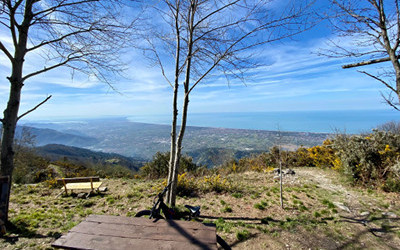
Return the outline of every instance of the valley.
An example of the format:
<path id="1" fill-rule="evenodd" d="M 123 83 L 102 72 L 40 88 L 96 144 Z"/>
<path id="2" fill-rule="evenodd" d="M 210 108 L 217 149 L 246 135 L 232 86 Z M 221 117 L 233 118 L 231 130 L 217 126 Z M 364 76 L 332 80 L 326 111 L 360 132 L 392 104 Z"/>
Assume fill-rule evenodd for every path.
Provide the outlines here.
<path id="1" fill-rule="evenodd" d="M 97 119 L 50 123 L 27 123 L 23 125 L 31 128 L 31 133 L 36 136 L 36 146 L 42 146 L 49 144 L 60 144 L 88 149 L 108 153 L 115 153 L 141 160 L 149 160 L 158 151 L 162 152 L 169 151 L 170 143 L 170 126 L 162 125 L 132 122 L 125 118 L 111 118 L 109 119 Z M 211 166 L 221 164 L 223 160 L 247 156 L 257 152 L 268 151 L 273 145 L 278 145 L 287 150 L 293 150 L 301 146 L 309 147 L 321 144 L 331 134 L 323 133 L 293 132 L 286 132 L 259 130 L 194 127 L 188 127 L 185 136 L 183 144 L 183 152 L 193 157 L 196 163 Z M 206 156 L 211 153 L 224 155 L 221 160 L 213 161 Z"/>

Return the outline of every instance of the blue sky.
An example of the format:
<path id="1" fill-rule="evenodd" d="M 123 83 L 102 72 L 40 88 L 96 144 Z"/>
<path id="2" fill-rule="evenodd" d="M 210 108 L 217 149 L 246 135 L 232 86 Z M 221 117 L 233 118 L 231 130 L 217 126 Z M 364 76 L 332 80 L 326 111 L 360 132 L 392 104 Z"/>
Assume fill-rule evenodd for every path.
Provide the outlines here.
<path id="1" fill-rule="evenodd" d="M 192 93 L 189 111 L 195 113 L 222 112 L 288 111 L 327 110 L 349 110 L 390 109 L 382 100 L 380 93 L 387 91 L 379 83 L 358 72 L 354 69 L 341 70 L 341 66 L 349 61 L 342 59 L 329 59 L 316 54 L 319 49 L 326 47 L 326 39 L 338 39 L 329 32 L 324 23 L 294 39 L 264 46 L 258 55 L 266 65 L 252 70 L 252 77 L 245 83 L 233 81 L 228 85 L 223 77 L 202 82 Z M 53 96 L 49 101 L 26 118 L 32 120 L 77 117 L 125 116 L 169 114 L 171 109 L 172 91 L 161 75 L 160 70 L 155 67 L 151 67 L 139 51 L 132 51 L 124 57 L 131 58 L 125 78 L 121 78 L 113 85 L 118 92 L 113 91 L 109 86 L 90 77 L 77 75 L 72 78 L 69 70 L 61 68 L 30 79 L 26 83 L 23 89 L 21 113 L 33 107 L 49 95 Z M 0 58 L 0 99 L 0 109 L 4 110 L 8 96 L 8 82 L 6 78 L 10 73 L 10 66 L 5 56 L 1 53 Z M 25 73 L 41 66 L 41 58 L 36 54 L 26 59 Z M 6 45 L 9 40 L 1 30 L 0 38 Z M 350 42 L 342 39 L 342 43 Z"/>

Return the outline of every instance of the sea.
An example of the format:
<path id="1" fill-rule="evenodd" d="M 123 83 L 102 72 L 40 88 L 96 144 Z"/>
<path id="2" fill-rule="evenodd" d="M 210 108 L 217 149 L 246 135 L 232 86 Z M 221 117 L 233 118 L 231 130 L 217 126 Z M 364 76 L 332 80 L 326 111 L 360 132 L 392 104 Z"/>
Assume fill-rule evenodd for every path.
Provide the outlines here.
<path id="1" fill-rule="evenodd" d="M 378 126 L 391 121 L 400 122 L 400 112 L 388 109 L 386 110 L 363 110 L 329 111 L 297 111 L 263 112 L 236 112 L 214 113 L 189 113 L 187 125 L 192 126 L 222 128 L 246 129 L 259 130 L 305 132 L 328 133 L 343 133 L 352 134 L 367 133 L 378 127 Z M 158 124 L 171 124 L 171 115 L 161 114 L 163 115 L 147 115 L 131 116 L 127 118 L 133 122 L 138 122 Z"/>

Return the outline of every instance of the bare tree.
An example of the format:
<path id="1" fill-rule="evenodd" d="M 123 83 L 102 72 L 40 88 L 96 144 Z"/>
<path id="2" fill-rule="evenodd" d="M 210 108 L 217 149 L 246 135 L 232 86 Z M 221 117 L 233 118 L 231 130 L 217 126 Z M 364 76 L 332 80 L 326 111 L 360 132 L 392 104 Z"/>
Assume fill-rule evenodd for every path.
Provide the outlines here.
<path id="1" fill-rule="evenodd" d="M 254 49 L 260 46 L 292 36 L 303 31 L 312 25 L 306 20 L 309 5 L 303 1 L 299 1 L 274 13 L 272 1 L 255 0 L 249 1 L 237 0 L 165 0 L 155 7 L 155 15 L 160 17 L 152 32 L 154 36 L 146 38 L 150 45 L 145 49 L 149 57 L 159 66 L 164 77 L 171 86 L 173 93 L 172 112 L 171 147 L 168 181 L 171 185 L 170 191 L 167 195 L 167 202 L 175 206 L 177 180 L 183 140 L 186 127 L 190 95 L 199 84 L 206 79 L 212 79 L 214 73 L 222 73 L 228 81 L 235 78 L 243 81 L 246 77 L 246 70 L 256 67 L 257 63 Z M 181 124 L 177 127 L 179 89 L 183 87 L 182 97 Z"/>
<path id="2" fill-rule="evenodd" d="M 343 65 L 343 69 L 369 65 L 378 64 L 383 68 L 366 71 L 358 71 L 378 81 L 386 87 L 388 91 L 387 95 L 382 94 L 385 102 L 395 109 L 400 111 L 400 69 L 399 56 L 400 34 L 400 17 L 399 0 L 331 0 L 332 6 L 332 11 L 330 19 L 335 32 L 341 37 L 347 37 L 352 39 L 351 46 L 346 46 L 338 42 L 330 41 L 331 49 L 321 53 L 330 57 L 342 58 L 346 57 L 360 60 L 359 62 Z"/>
<path id="3" fill-rule="evenodd" d="M 122 10 L 122 1 L 114 0 L 50 0 L 46 1 L 34 0 L 0 0 L 0 26 L 2 33 L 6 35 L 6 39 L 0 41 L 0 50 L 9 60 L 11 72 L 7 78 L 10 84 L 9 99 L 2 119 L 1 156 L 1 163 L 0 174 L 11 178 L 14 167 L 13 163 L 14 153 L 13 145 L 16 127 L 18 120 L 36 109 L 52 96 L 48 97 L 31 109 L 19 115 L 21 96 L 21 90 L 28 80 L 33 77 L 63 66 L 69 67 L 72 71 L 88 74 L 108 83 L 111 76 L 117 74 L 123 69 L 117 53 L 129 37 L 129 31 L 133 23 L 124 17 Z M 44 63 L 34 71 L 26 72 L 24 65 L 28 62 L 31 66 L 41 61 L 27 61 L 27 55 L 35 55 L 31 58 L 42 56 Z M 8 219 L 8 207 L 5 217 Z"/>

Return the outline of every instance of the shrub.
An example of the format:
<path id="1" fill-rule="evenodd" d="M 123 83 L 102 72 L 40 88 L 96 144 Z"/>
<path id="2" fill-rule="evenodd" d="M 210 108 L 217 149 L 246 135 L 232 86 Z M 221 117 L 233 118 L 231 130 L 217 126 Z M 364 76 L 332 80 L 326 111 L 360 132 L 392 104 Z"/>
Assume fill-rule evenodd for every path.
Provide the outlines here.
<path id="1" fill-rule="evenodd" d="M 296 151 L 288 153 L 288 161 L 289 166 L 298 167 L 314 166 L 313 165 L 313 161 L 307 148 L 301 147 L 296 150 Z"/>
<path id="2" fill-rule="evenodd" d="M 202 186 L 202 191 L 207 192 L 211 192 L 213 191 L 219 193 L 223 192 L 227 192 L 231 191 L 231 187 L 229 182 L 228 182 L 226 178 L 221 178 L 221 175 L 219 174 L 217 175 L 207 176 L 203 177 Z"/>
<path id="3" fill-rule="evenodd" d="M 400 162 L 398 161 L 397 163 L 390 167 L 390 172 L 383 186 L 383 190 L 389 192 L 400 192 Z"/>
<path id="4" fill-rule="evenodd" d="M 236 239 L 239 241 L 243 241 L 247 240 L 251 236 L 250 232 L 246 230 L 244 230 L 236 232 Z"/>
<path id="5" fill-rule="evenodd" d="M 179 175 L 178 175 L 177 194 L 177 195 L 182 196 L 194 196 L 197 192 L 198 191 L 197 182 L 194 177 L 187 177 L 187 173 L 186 172 Z"/>
<path id="6" fill-rule="evenodd" d="M 160 153 L 162 152 L 157 152 L 153 157 L 151 161 L 144 165 L 140 170 L 141 174 L 146 177 L 152 179 L 165 178 L 168 174 L 168 169 L 170 156 L 169 152 Z M 192 172 L 196 171 L 199 167 L 194 163 L 192 158 L 186 155 L 182 155 L 180 159 L 180 166 L 179 173 Z"/>
<path id="7" fill-rule="evenodd" d="M 336 136 L 332 145 L 337 155 L 340 159 L 343 173 L 351 179 L 354 183 L 369 186 L 382 187 L 385 189 L 390 190 L 397 189 L 399 184 L 395 177 L 398 176 L 395 165 L 397 164 L 400 154 L 400 135 L 389 132 L 374 130 L 371 134 L 365 135 L 352 135 L 354 136 L 340 135 Z"/>

